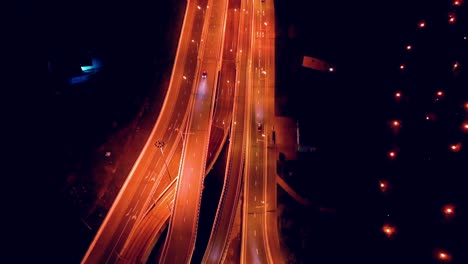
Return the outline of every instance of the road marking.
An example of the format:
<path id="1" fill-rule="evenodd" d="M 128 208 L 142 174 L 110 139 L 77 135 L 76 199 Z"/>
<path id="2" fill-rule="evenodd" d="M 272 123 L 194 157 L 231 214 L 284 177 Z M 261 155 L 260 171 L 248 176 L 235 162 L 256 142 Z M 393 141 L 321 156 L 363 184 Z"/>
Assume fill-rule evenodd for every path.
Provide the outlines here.
<path id="1" fill-rule="evenodd" d="M 258 170 L 258 166 L 256 165 L 255 169 L 256 167 L 256 172 Z"/>
<path id="2" fill-rule="evenodd" d="M 256 196 L 254 196 L 254 201 L 256 201 Z"/>
<path id="3" fill-rule="evenodd" d="M 256 230 L 254 230 L 254 236 L 256 236 Z"/>
<path id="4" fill-rule="evenodd" d="M 258 256 L 259 252 L 258 248 L 257 247 L 256 252 Z"/>
<path id="5" fill-rule="evenodd" d="M 258 157 L 258 152 L 256 152 L 256 157 Z"/>
<path id="6" fill-rule="evenodd" d="M 184 216 L 183 222 L 185 223 L 186 222 L 186 218 Z"/>

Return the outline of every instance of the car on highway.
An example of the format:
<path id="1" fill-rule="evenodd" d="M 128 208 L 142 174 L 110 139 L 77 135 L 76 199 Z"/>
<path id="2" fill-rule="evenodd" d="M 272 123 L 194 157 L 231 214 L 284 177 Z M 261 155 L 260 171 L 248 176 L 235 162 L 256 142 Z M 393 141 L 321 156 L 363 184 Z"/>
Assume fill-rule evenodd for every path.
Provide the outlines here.
<path id="1" fill-rule="evenodd" d="M 207 71 L 205 70 L 203 70 L 202 73 L 202 78 L 205 79 L 206 79 L 207 75 Z"/>

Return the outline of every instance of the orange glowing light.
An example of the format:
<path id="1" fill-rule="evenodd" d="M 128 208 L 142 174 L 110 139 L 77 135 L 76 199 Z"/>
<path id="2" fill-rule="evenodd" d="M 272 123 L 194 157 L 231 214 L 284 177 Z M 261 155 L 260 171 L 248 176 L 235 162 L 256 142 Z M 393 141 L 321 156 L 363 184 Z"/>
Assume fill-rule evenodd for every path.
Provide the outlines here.
<path id="1" fill-rule="evenodd" d="M 403 64 L 401 64 L 400 67 L 401 70 L 405 69 L 405 65 Z"/>
<path id="2" fill-rule="evenodd" d="M 400 92 L 396 92 L 395 95 L 396 98 L 400 98 L 401 97 L 401 93 Z M 466 105 L 468 109 L 468 102 Z"/>
<path id="3" fill-rule="evenodd" d="M 458 143 L 450 145 L 450 148 L 452 152 L 459 152 L 461 148 L 461 143 Z"/>
<path id="4" fill-rule="evenodd" d="M 453 205 L 445 205 L 443 208 L 442 212 L 443 210 L 443 212 L 446 216 L 450 216 L 454 214 L 455 213 L 455 209 Z"/>
<path id="5" fill-rule="evenodd" d="M 431 121 L 435 121 L 436 119 L 436 115 L 433 113 L 428 113 L 427 115 L 426 113 L 425 119 Z"/>
<path id="6" fill-rule="evenodd" d="M 387 237 L 391 237 L 395 234 L 396 230 L 397 229 L 393 226 L 388 224 L 384 224 L 382 228 L 382 230 Z"/>
<path id="7" fill-rule="evenodd" d="M 452 14 L 449 14 L 449 23 L 454 23 L 455 21 L 455 16 L 452 12 Z"/>
<path id="8" fill-rule="evenodd" d="M 412 46 L 411 45 L 407 45 L 406 48 L 407 50 L 411 50 L 412 48 Z"/>
<path id="9" fill-rule="evenodd" d="M 388 183 L 385 181 L 380 181 L 379 186 L 382 192 L 386 192 L 388 188 Z"/>
<path id="10" fill-rule="evenodd" d="M 462 129 L 463 131 L 468 133 L 468 120 L 466 123 L 465 121 L 462 125 Z"/>
<path id="11" fill-rule="evenodd" d="M 399 127 L 400 126 L 400 122 L 396 120 L 394 121 L 393 121 L 392 125 L 395 127 Z"/>
<path id="12" fill-rule="evenodd" d="M 462 1 L 456 0 L 453 2 L 453 5 L 458 6 L 460 6 L 461 2 Z"/>
<path id="13" fill-rule="evenodd" d="M 455 70 L 459 67 L 459 63 L 457 62 L 456 61 L 453 65 L 453 69 Z"/>
<path id="14" fill-rule="evenodd" d="M 437 254 L 437 258 L 442 261 L 447 262 L 448 262 L 452 260 L 452 256 L 450 254 L 443 250 L 439 250 Z"/>
<path id="15" fill-rule="evenodd" d="M 438 91 L 437 94 L 437 96 L 443 96 L 443 92 L 442 91 Z"/>
<path id="16" fill-rule="evenodd" d="M 419 21 L 418 27 L 420 28 L 424 28 L 426 25 L 425 21 L 421 21 L 420 23 Z"/>
<path id="17" fill-rule="evenodd" d="M 467 110 L 468 110 L 468 102 L 464 104 L 464 108 Z"/>
<path id="18" fill-rule="evenodd" d="M 397 155 L 395 151 L 390 151 L 388 154 L 389 158 L 392 159 L 396 158 L 396 154 Z"/>

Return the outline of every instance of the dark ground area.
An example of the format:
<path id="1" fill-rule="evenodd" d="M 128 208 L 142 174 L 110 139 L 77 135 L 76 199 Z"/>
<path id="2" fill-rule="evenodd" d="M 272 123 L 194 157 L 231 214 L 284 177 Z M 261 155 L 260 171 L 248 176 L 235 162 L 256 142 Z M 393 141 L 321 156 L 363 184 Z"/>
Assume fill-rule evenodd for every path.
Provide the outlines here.
<path id="1" fill-rule="evenodd" d="M 4 175 L 8 175 L 3 201 L 8 217 L 4 217 L 6 233 L 3 237 L 6 244 L 4 257 L 19 263 L 27 263 L 31 260 L 47 263 L 79 263 L 92 238 L 92 234 L 80 219 L 79 209 L 71 204 L 67 193 L 62 192 L 68 173 L 79 168 L 89 166 L 87 159 L 109 136 L 127 125 L 136 115 L 156 78 L 163 78 L 161 74 L 173 58 L 167 58 L 169 48 L 168 29 L 178 24 L 172 21 L 176 2 L 170 0 L 163 2 L 135 2 L 130 5 L 118 2 L 104 2 L 82 1 L 62 2 L 53 0 L 39 3 L 24 1 L 15 6 L 16 17 L 11 33 L 15 41 L 10 50 L 12 61 L 9 65 L 13 72 L 9 77 L 12 81 L 6 92 L 9 130 L 6 134 L 7 143 L 4 152 L 8 157 Z M 79 63 L 90 57 L 83 56 L 90 50 L 100 57 L 105 65 L 102 71 L 94 76 L 85 84 L 71 87 L 66 85 L 67 78 L 79 72 Z M 61 72 L 47 75 L 47 60 L 56 62 Z"/>
<path id="2" fill-rule="evenodd" d="M 458 86 L 466 86 L 466 78 L 460 77 L 455 84 L 444 75 L 441 66 L 454 58 L 461 50 L 450 37 L 453 32 L 446 27 L 447 3 L 428 3 L 421 1 L 394 1 L 376 6 L 369 2 L 346 2 L 339 6 L 334 2 L 303 5 L 303 1 L 288 1 L 277 6 L 278 30 L 277 51 L 277 93 L 290 98 L 287 114 L 299 120 L 302 144 L 317 147 L 317 152 L 292 165 L 293 175 L 284 177 L 300 193 L 315 203 L 309 210 L 301 207 L 284 194 L 279 197 L 286 206 L 283 222 L 285 243 L 296 253 L 297 262 L 309 263 L 432 263 L 434 249 L 445 246 L 457 257 L 453 263 L 462 263 L 467 256 L 462 246 L 466 230 L 462 224 L 466 216 L 461 207 L 457 220 L 447 225 L 441 224 L 440 208 L 444 202 L 454 201 L 462 207 L 466 197 L 460 187 L 461 162 L 466 159 L 466 152 L 456 160 L 450 160 L 446 150 L 446 137 L 456 139 L 446 127 L 460 127 L 452 120 L 444 121 L 440 128 L 429 132 L 422 115 L 426 109 L 441 112 L 440 119 L 444 119 L 459 106 L 456 99 L 468 97 Z M 408 74 L 408 78 L 400 81 L 397 66 L 405 59 L 401 52 L 409 40 L 420 49 L 409 62 L 419 69 Z M 315 57 L 328 61 L 336 66 L 336 74 L 325 74 L 301 67 L 303 55 Z M 433 107 L 430 99 L 437 86 L 452 90 L 455 100 Z M 394 107 L 391 93 L 396 85 L 413 95 L 411 104 L 400 107 Z M 404 120 L 406 134 L 396 140 L 390 135 L 386 120 L 399 117 Z M 381 230 L 384 221 L 398 223 L 398 237 L 392 240 L 386 239 Z M 384 154 L 396 143 L 405 152 L 396 164 L 389 164 Z M 422 17 L 434 22 L 434 28 L 426 35 L 414 35 L 417 23 Z M 380 178 L 390 178 L 395 187 L 391 194 L 383 196 L 377 186 Z M 336 213 L 319 212 L 318 207 L 336 208 Z M 433 162 L 422 162 L 425 155 L 431 155 Z M 461 52 L 456 58 L 463 60 L 467 53 Z"/>

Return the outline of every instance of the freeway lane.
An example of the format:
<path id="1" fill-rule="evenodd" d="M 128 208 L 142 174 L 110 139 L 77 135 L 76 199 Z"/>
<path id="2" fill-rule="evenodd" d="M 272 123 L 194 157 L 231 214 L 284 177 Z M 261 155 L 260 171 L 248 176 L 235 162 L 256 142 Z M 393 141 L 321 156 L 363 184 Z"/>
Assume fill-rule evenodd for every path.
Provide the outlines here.
<path id="1" fill-rule="evenodd" d="M 249 135 L 247 144 L 248 148 L 246 163 L 244 212 L 243 221 L 243 234 L 241 250 L 241 262 L 246 263 L 284 263 L 279 243 L 276 214 L 276 184 L 275 180 L 276 168 L 275 162 L 276 158 L 274 151 L 267 151 L 271 137 L 271 132 L 274 126 L 274 76 L 275 72 L 274 63 L 275 59 L 274 48 L 274 10 L 273 1 L 254 1 L 254 14 L 252 30 L 253 46 L 251 53 L 251 82 L 252 86 L 249 90 Z"/>
<path id="2" fill-rule="evenodd" d="M 223 108 L 216 110 L 227 114 L 225 116 L 233 116 L 233 123 L 229 122 L 228 129 L 232 132 L 229 141 L 228 159 L 225 170 L 225 178 L 223 188 L 217 210 L 208 244 L 203 258 L 202 263 L 221 263 L 226 249 L 229 237 L 238 203 L 243 169 L 244 153 L 245 147 L 244 142 L 245 74 L 246 70 L 245 65 L 246 58 L 245 53 L 239 52 L 238 48 L 239 38 L 238 39 L 239 31 L 243 26 L 239 22 L 246 14 L 245 10 L 241 11 L 241 0 L 229 0 L 223 54 L 222 72 L 227 72 L 227 74 L 221 74 L 221 87 L 232 85 L 234 86 L 233 92 L 219 93 L 220 95 L 218 99 Z M 213 135 L 210 140 L 210 147 L 215 144 Z M 240 64 L 236 73 L 237 58 L 239 58 Z M 211 133 L 215 133 L 214 128 Z"/>
<path id="3" fill-rule="evenodd" d="M 264 204 L 265 199 L 264 194 L 264 165 L 265 149 L 263 131 L 257 131 L 258 124 L 263 124 L 264 120 L 263 109 L 264 87 L 264 81 L 261 70 L 262 66 L 260 52 L 260 41 L 262 36 L 261 16 L 259 17 L 258 7 L 256 7 L 260 2 L 257 3 L 253 2 L 253 12 L 251 30 L 252 37 L 249 67 L 248 108 L 247 148 L 246 159 L 246 170 L 244 178 L 244 201 L 241 254 L 241 263 L 268 263 L 268 256 L 265 235 L 263 216 L 265 211 Z"/>
<path id="4" fill-rule="evenodd" d="M 232 112 L 234 101 L 234 94 L 236 83 L 236 66 L 237 44 L 237 39 L 240 8 L 240 0 L 230 0 L 228 4 L 228 8 L 226 21 L 222 59 L 221 71 L 217 93 L 210 136 L 209 147 L 207 162 L 207 172 L 211 169 L 215 162 L 221 150 L 227 136 L 232 118 Z"/>
<path id="5" fill-rule="evenodd" d="M 153 247 L 162 232 L 164 227 L 167 225 L 167 221 L 171 215 L 175 194 L 175 183 L 177 179 L 174 179 L 170 185 L 161 193 L 152 209 L 148 213 L 140 223 L 136 226 L 134 234 L 127 241 L 120 259 L 122 263 L 146 263 Z"/>
<path id="6" fill-rule="evenodd" d="M 202 26 L 205 14 L 198 9 L 198 5 L 206 5 L 206 0 L 201 0 L 197 2 L 190 2 L 187 8 L 176 57 L 168 91 L 162 110 L 153 130 L 139 157 L 106 217 L 81 263 L 104 263 L 115 262 L 123 245 L 134 226 L 151 202 L 157 191 L 164 189 L 160 186 L 169 183 L 164 160 L 171 161 L 180 141 L 180 130 L 175 130 L 182 127 L 187 117 L 188 107 L 198 61 L 196 59 L 199 46 L 190 40 L 200 40 Z M 153 145 L 158 140 L 165 141 L 164 154 Z M 177 175 L 177 171 L 171 171 L 171 175 Z"/>
<path id="7" fill-rule="evenodd" d="M 172 217 L 169 224 L 168 233 L 160 259 L 160 263 L 190 263 L 194 248 L 197 230 L 199 210 L 209 142 L 214 100 L 218 79 L 217 72 L 219 68 L 222 49 L 227 7 L 227 1 L 214 1 L 207 10 L 208 22 L 208 27 L 204 27 L 207 35 L 205 39 L 202 54 L 202 60 L 199 77 L 197 81 L 198 85 L 191 109 L 190 119 L 188 120 L 186 141 L 183 152 Z M 206 78 L 201 77 L 201 70 L 205 70 L 208 74 Z"/>
<path id="8" fill-rule="evenodd" d="M 265 182 L 266 197 L 265 200 L 265 232 L 268 246 L 270 253 L 269 255 L 271 263 L 286 263 L 285 255 L 280 244 L 278 225 L 277 202 L 276 160 L 278 156 L 277 148 L 272 139 L 272 132 L 274 129 L 275 111 L 274 113 L 275 105 L 275 30 L 274 1 L 267 1 L 262 7 L 263 21 L 263 25 L 265 29 L 265 38 L 263 39 L 262 48 L 265 60 L 265 97 L 264 101 L 265 125 L 265 132 L 267 139 L 267 159 L 266 164 L 267 168 Z"/>

